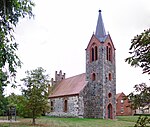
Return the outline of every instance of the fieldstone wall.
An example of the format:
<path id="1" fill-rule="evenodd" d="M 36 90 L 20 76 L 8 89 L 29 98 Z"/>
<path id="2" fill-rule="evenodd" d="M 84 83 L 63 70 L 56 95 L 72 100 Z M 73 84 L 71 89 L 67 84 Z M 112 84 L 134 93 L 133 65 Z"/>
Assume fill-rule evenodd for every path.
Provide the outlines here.
<path id="1" fill-rule="evenodd" d="M 84 104 L 84 116 L 82 117 L 87 118 L 102 118 L 103 110 L 102 105 L 103 107 L 103 102 L 102 100 L 103 98 L 101 94 L 98 93 L 102 93 L 102 84 L 93 82 L 89 82 L 84 89 L 82 93 Z"/>
<path id="2" fill-rule="evenodd" d="M 105 43 L 108 43 L 106 42 L 102 43 L 101 43 L 98 48 L 98 60 L 91 62 L 90 61 L 90 50 L 86 50 L 86 80 L 88 81 L 88 85 L 86 87 L 83 92 L 84 107 L 84 117 L 97 118 L 108 118 L 108 105 L 111 104 L 112 106 L 111 112 L 112 114 L 112 118 L 115 118 L 116 108 L 116 102 L 115 98 L 116 92 L 116 76 L 115 57 L 115 52 L 113 49 L 112 60 L 113 61 L 108 61 L 106 58 L 106 47 Z M 91 74 L 94 72 L 96 75 L 96 80 L 92 81 L 91 76 Z M 110 72 L 112 75 L 112 81 L 108 80 L 108 76 Z M 92 41 L 98 41 L 95 39 L 91 39 L 91 41 L 90 43 L 94 43 Z M 108 94 L 111 93 L 111 97 L 108 97 Z M 110 42 L 112 41 L 108 39 L 107 41 L 111 41 Z"/>
<path id="3" fill-rule="evenodd" d="M 104 79 L 105 77 L 105 79 L 103 87 L 104 97 L 103 102 L 104 100 L 104 110 L 105 108 L 104 115 L 106 119 L 108 116 L 108 111 L 107 111 L 108 109 L 107 108 L 108 104 L 112 104 L 113 107 L 112 112 L 112 118 L 114 119 L 116 115 L 116 69 L 115 54 L 115 50 L 113 50 L 112 55 L 112 61 L 110 61 L 106 60 L 106 46 L 103 47 L 104 51 L 104 66 L 103 64 L 104 68 L 103 72 L 105 75 Z M 111 71 L 112 78 L 111 81 L 110 81 L 108 76 Z M 108 94 L 111 93 L 111 97 L 109 99 Z M 111 40 L 106 40 L 109 41 Z"/>
<path id="4" fill-rule="evenodd" d="M 103 101 L 104 97 L 103 87 L 105 74 L 103 72 L 104 67 L 103 64 L 103 53 L 102 55 L 103 50 L 101 46 L 99 46 L 98 49 L 98 60 L 92 62 L 88 61 L 90 60 L 90 50 L 86 51 L 86 79 L 88 82 L 88 83 L 86 87 L 83 92 L 84 107 L 84 117 L 91 118 L 103 118 L 104 116 L 104 99 Z M 91 74 L 94 72 L 96 75 L 96 80 L 94 81 L 91 80 Z"/>
<path id="5" fill-rule="evenodd" d="M 54 111 L 50 112 L 49 116 L 64 117 L 83 117 L 83 98 L 78 96 L 67 96 L 69 97 L 65 97 L 53 98 L 49 100 L 52 101 L 53 101 L 53 110 Z M 67 100 L 67 112 L 64 112 L 64 101 Z"/>

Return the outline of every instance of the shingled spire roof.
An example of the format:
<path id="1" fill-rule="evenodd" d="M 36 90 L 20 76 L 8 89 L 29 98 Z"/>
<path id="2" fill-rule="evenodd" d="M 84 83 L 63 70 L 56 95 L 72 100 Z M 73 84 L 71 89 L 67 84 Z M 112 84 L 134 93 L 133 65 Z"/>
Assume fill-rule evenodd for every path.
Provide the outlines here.
<path id="1" fill-rule="evenodd" d="M 99 10 L 99 14 L 96 28 L 95 36 L 101 41 L 105 40 L 106 37 L 106 33 L 104 25 L 102 18 L 101 10 Z"/>

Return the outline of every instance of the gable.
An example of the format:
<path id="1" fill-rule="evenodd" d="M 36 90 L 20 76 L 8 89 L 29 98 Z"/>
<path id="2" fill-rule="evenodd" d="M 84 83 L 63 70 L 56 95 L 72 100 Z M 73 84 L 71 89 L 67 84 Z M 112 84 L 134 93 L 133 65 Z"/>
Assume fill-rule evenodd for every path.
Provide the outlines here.
<path id="1" fill-rule="evenodd" d="M 83 89 L 86 85 L 87 83 L 85 79 L 86 79 L 86 74 L 84 73 L 82 74 L 81 74 L 65 79 L 64 79 L 58 84 L 56 86 L 52 92 L 52 94 L 48 97 L 51 98 L 65 96 L 75 95 L 79 94 L 82 89 L 83 91 Z"/>
<path id="2" fill-rule="evenodd" d="M 116 99 L 118 99 L 121 95 L 123 93 L 120 93 L 116 94 Z"/>
<path id="3" fill-rule="evenodd" d="M 93 34 L 90 40 L 86 49 L 86 50 L 90 50 L 91 47 L 94 43 L 98 46 L 101 44 L 99 40 L 98 40 L 94 34 Z"/>
<path id="4" fill-rule="evenodd" d="M 98 38 L 93 34 L 90 40 L 86 49 L 86 50 L 90 50 L 91 45 L 94 43 L 98 46 L 102 44 L 107 45 L 109 42 L 115 51 L 115 48 L 111 38 L 110 34 L 109 34 L 102 38 Z"/>
<path id="5" fill-rule="evenodd" d="M 110 35 L 109 33 L 106 39 L 105 38 L 105 43 L 103 44 L 107 44 L 110 43 L 110 44 L 113 49 L 113 50 L 117 50 L 115 48 L 112 40 Z"/>
<path id="6" fill-rule="evenodd" d="M 120 99 L 120 96 L 122 100 L 122 97 L 126 96 L 123 92 L 121 93 L 116 94 L 116 100 Z"/>

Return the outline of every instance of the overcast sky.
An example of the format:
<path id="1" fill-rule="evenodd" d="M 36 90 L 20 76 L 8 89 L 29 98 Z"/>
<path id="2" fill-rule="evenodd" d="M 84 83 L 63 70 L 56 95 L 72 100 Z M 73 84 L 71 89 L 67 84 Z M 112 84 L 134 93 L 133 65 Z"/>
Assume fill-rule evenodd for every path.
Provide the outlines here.
<path id="1" fill-rule="evenodd" d="M 62 70 L 62 72 L 66 73 L 66 77 L 73 76 L 85 72 L 85 49 L 87 46 L 93 33 L 96 29 L 96 27 L 98 16 L 98 10 L 101 9 L 102 13 L 103 20 L 106 31 L 110 33 L 111 36 L 116 49 L 116 82 L 117 92 L 123 92 L 126 94 L 130 93 L 133 89 L 133 85 L 144 82 L 149 83 L 149 76 L 145 74 L 142 74 L 142 70 L 137 68 L 131 67 L 124 61 L 129 55 L 129 48 L 131 44 L 131 39 L 136 35 L 142 33 L 146 29 L 150 27 L 150 0 L 34 0 L 36 5 L 33 10 L 33 12 L 35 15 L 34 19 L 25 19 L 21 20 L 17 27 L 15 32 L 16 40 L 19 44 L 19 49 L 18 54 L 20 58 L 23 63 L 22 68 L 18 70 L 18 79 L 26 77 L 24 73 L 27 70 L 32 70 L 38 67 L 43 67 L 51 77 L 54 77 L 55 70 L 56 71 Z M 5 92 L 10 92 L 10 89 Z"/>

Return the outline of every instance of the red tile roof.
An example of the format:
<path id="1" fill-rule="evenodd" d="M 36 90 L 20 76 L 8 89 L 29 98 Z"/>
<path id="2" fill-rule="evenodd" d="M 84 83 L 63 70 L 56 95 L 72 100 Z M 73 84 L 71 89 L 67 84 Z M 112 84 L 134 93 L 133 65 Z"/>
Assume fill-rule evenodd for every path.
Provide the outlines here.
<path id="1" fill-rule="evenodd" d="M 81 90 L 84 90 L 82 89 L 86 86 L 87 82 L 85 79 L 86 79 L 86 74 L 84 73 L 82 74 L 81 74 L 65 79 L 64 79 L 58 84 L 57 84 L 52 93 L 49 97 L 50 98 L 64 96 L 79 94 Z"/>

